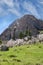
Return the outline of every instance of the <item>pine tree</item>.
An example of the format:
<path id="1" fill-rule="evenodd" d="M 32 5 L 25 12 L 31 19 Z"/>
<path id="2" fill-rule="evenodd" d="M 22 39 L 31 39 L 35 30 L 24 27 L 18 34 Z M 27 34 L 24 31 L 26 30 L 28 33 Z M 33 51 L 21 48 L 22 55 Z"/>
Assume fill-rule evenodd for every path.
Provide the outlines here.
<path id="1" fill-rule="evenodd" d="M 19 35 L 19 36 L 21 40 L 24 36 L 24 35 L 21 31 Z"/>

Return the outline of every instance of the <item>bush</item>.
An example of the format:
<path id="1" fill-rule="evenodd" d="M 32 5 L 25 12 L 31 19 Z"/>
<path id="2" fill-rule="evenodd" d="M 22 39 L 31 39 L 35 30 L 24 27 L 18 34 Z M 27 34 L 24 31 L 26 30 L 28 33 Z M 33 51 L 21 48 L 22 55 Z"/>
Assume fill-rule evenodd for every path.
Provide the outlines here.
<path id="1" fill-rule="evenodd" d="M 30 30 L 26 30 L 24 36 L 31 36 L 31 31 Z"/>
<path id="2" fill-rule="evenodd" d="M 28 36 L 29 35 L 29 31 L 27 29 L 25 32 L 25 36 Z"/>
<path id="3" fill-rule="evenodd" d="M 29 36 L 31 36 L 31 31 L 29 29 Z"/>
<path id="4" fill-rule="evenodd" d="M 20 32 L 19 37 L 21 39 L 26 36 L 30 36 L 31 38 L 31 31 L 30 30 L 26 30 L 25 33 Z"/>
<path id="5" fill-rule="evenodd" d="M 19 37 L 21 40 L 24 36 L 25 35 L 21 32 L 20 31 Z"/>
<path id="6" fill-rule="evenodd" d="M 0 44 L 1 46 L 2 42 L 0 39 Z"/>

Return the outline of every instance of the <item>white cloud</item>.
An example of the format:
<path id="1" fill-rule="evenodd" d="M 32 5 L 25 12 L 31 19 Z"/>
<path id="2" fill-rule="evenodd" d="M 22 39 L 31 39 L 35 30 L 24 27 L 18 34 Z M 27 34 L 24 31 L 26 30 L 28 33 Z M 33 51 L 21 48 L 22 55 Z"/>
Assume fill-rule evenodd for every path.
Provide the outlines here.
<path id="1" fill-rule="evenodd" d="M 7 15 L 8 15 L 8 12 L 6 11 L 1 7 L 0 8 L 0 17 Z"/>
<path id="2" fill-rule="evenodd" d="M 14 6 L 18 9 L 20 9 L 20 3 L 19 2 L 15 2 Z"/>
<path id="3" fill-rule="evenodd" d="M 36 7 L 30 2 L 28 2 L 24 1 L 23 6 L 23 8 L 27 10 L 29 13 L 30 11 L 32 15 L 36 15 L 35 16 L 40 18 L 40 16 L 37 11 Z"/>
<path id="4" fill-rule="evenodd" d="M 43 4 L 43 2 L 40 2 L 40 4 Z"/>
<path id="5" fill-rule="evenodd" d="M 19 12 L 20 8 L 19 2 L 15 1 L 14 3 L 13 0 L 0 0 L 0 14 L 3 14 L 2 16 L 6 14 L 6 16 L 8 12 L 9 14 L 9 12 L 15 14 L 13 15 L 19 16 L 22 14 Z M 5 6 L 9 8 L 7 10 L 3 9 L 3 6 L 1 6 L 6 4 L 8 6 Z M 0 15 L 0 16 L 1 16 L 2 15 Z"/>
<path id="6" fill-rule="evenodd" d="M 16 6 L 17 7 L 19 8 L 19 4 L 21 4 L 16 0 L 15 1 L 14 3 L 14 0 L 0 0 L 0 5 L 5 5 L 5 3 L 8 7 L 12 7 L 12 8 Z"/>
<path id="7" fill-rule="evenodd" d="M 21 5 L 21 6 L 33 15 L 35 15 L 35 16 L 40 18 L 40 16 L 37 11 L 36 7 L 30 2 L 26 2 L 26 0 L 22 2 L 24 3 L 21 3 L 17 0 L 14 1 L 16 2 L 12 2 L 15 0 L 0 0 L 0 8 L 3 10 L 0 10 L 0 13 L 4 15 L 4 14 L 8 15 L 6 14 L 10 12 L 11 13 L 12 13 L 17 16 L 21 16 L 20 7 L 20 3 Z M 6 4 L 8 6 L 5 6 L 9 8 L 7 10 L 3 9 L 3 6 L 1 6 Z M 25 13 L 25 12 L 24 11 L 24 13 Z"/>
<path id="8" fill-rule="evenodd" d="M 8 9 L 8 11 L 18 16 L 21 16 L 21 13 L 16 9 Z"/>
<path id="9" fill-rule="evenodd" d="M 43 5 L 43 0 L 38 0 L 38 3 L 42 5 Z"/>
<path id="10" fill-rule="evenodd" d="M 13 0 L 0 0 L 0 2 L 2 5 L 5 4 L 10 7 L 13 7 L 14 5 L 14 4 Z"/>

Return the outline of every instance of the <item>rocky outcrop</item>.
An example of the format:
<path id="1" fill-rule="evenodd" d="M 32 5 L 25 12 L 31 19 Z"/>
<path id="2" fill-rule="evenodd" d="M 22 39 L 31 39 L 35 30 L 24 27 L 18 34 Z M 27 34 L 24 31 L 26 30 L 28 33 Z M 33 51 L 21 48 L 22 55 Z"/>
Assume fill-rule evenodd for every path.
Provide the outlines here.
<path id="1" fill-rule="evenodd" d="M 25 33 L 26 30 L 31 31 L 31 35 L 33 35 L 33 36 L 38 34 L 39 32 L 39 30 L 43 30 L 43 21 L 41 20 L 36 19 L 34 16 L 30 15 L 24 15 L 24 16 L 19 19 L 18 19 L 11 24 L 0 36 L 0 39 L 5 40 L 9 40 L 14 37 L 15 39 L 19 38 L 19 36 L 20 32 Z"/>
<path id="2" fill-rule="evenodd" d="M 19 46 L 27 44 L 34 44 L 43 42 L 43 34 L 39 34 L 38 36 L 37 34 L 37 37 L 32 36 L 31 39 L 27 37 L 25 37 L 22 39 L 18 39 L 14 40 L 12 39 L 7 42 L 6 46 L 8 47 Z"/>
<path id="3" fill-rule="evenodd" d="M 3 51 L 8 51 L 10 49 L 6 46 L 1 46 L 1 49 L 0 50 Z"/>
<path id="4" fill-rule="evenodd" d="M 22 45 L 23 45 L 24 41 L 23 39 L 18 39 L 14 40 L 12 39 L 8 41 L 6 45 L 8 47 L 18 46 L 19 44 L 19 46 Z"/>

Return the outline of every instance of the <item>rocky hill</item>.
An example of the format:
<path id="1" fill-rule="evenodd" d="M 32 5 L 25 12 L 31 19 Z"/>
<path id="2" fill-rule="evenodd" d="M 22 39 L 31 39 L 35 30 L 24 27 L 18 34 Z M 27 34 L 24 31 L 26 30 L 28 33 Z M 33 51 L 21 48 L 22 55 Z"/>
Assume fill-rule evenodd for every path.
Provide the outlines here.
<path id="1" fill-rule="evenodd" d="M 31 15 L 25 15 L 19 19 L 15 20 L 4 32 L 0 35 L 0 39 L 5 40 L 9 40 L 14 37 L 13 36 L 16 38 L 20 38 L 19 37 L 20 32 L 25 33 L 26 30 L 31 31 L 31 35 L 37 35 L 39 32 L 39 30 L 43 30 L 43 21 L 42 20 L 38 20 L 38 19 Z"/>

